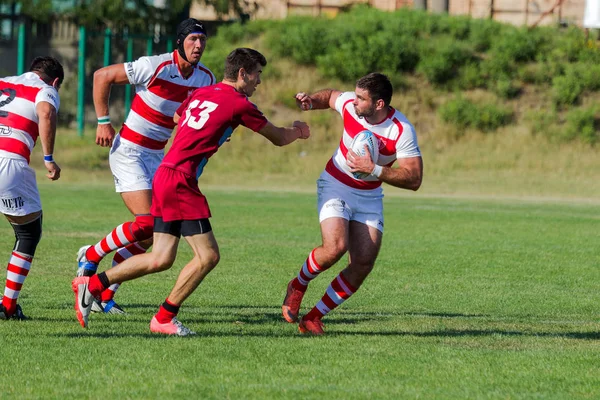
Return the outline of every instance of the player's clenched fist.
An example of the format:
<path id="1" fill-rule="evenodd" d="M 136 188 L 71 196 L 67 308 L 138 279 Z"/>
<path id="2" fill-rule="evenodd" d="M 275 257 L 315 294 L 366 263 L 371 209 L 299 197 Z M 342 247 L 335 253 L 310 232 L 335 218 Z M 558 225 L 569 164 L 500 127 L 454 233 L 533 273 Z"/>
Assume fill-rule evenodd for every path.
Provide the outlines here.
<path id="1" fill-rule="evenodd" d="M 306 139 L 310 137 L 310 129 L 308 125 L 304 122 L 300 121 L 293 121 L 293 126 L 299 130 L 300 134 L 300 139 Z"/>
<path id="2" fill-rule="evenodd" d="M 301 93 L 297 93 L 295 97 L 297 106 L 304 111 L 307 111 L 313 109 L 312 100 L 309 95 L 303 92 L 299 92 Z"/>

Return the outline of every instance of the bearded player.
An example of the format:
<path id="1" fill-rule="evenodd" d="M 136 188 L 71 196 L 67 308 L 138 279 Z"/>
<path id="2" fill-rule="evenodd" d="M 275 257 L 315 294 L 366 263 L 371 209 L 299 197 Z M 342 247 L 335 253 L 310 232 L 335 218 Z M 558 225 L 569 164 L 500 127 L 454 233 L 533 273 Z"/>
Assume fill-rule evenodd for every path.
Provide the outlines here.
<path id="1" fill-rule="evenodd" d="M 310 282 L 323 272 L 338 262 L 345 253 L 349 252 L 349 263 L 331 283 L 322 298 L 299 322 L 299 332 L 321 336 L 324 332 L 321 319 L 355 293 L 372 270 L 380 248 L 384 227 L 382 182 L 400 188 L 416 191 L 421 185 L 423 173 L 423 164 L 414 128 L 404 115 L 390 106 L 393 89 L 389 80 L 384 74 L 372 73 L 358 79 L 354 92 L 344 92 L 328 89 L 321 90 L 313 94 L 297 93 L 296 98 L 297 105 L 303 110 L 319 110 L 331 108 L 341 115 L 344 127 L 340 144 L 317 181 L 318 208 L 322 238 L 322 244 L 311 251 L 295 278 L 289 282 L 282 308 L 283 318 L 290 323 L 298 321 L 301 302 Z M 353 138 L 365 129 L 371 131 L 378 140 L 379 156 L 375 164 L 369 152 L 361 157 L 350 149 Z M 367 176 L 360 180 L 354 176 Z"/>

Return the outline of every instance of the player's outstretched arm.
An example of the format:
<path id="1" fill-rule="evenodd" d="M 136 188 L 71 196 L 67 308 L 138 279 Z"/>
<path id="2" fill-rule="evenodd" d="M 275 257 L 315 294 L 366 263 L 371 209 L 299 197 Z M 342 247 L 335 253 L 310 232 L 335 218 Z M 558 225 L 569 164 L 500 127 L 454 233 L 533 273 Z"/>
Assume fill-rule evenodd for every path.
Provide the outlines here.
<path id="1" fill-rule="evenodd" d="M 129 83 L 129 81 L 123 64 L 115 64 L 99 69 L 94 73 L 93 86 L 93 100 L 96 113 L 98 120 L 98 124 L 96 136 L 96 144 L 105 147 L 111 147 L 115 135 L 115 131 L 110 122 L 109 111 L 109 97 L 112 84 L 124 84 Z"/>
<path id="2" fill-rule="evenodd" d="M 47 177 L 52 180 L 56 180 L 60 178 L 60 174 L 61 170 L 52 157 L 54 149 L 56 131 L 57 117 L 57 113 L 55 107 L 51 104 L 45 101 L 41 101 L 36 105 L 36 110 L 39 120 L 38 126 L 39 130 L 39 136 L 42 148 L 43 154 L 49 156 L 48 160 L 45 159 L 45 166 L 48 171 Z"/>
<path id="3" fill-rule="evenodd" d="M 293 126 L 288 128 L 278 127 L 269 122 L 258 132 L 265 137 L 275 145 L 278 146 L 284 146 L 293 142 L 298 139 L 306 139 L 310 137 L 310 130 L 308 125 L 301 121 L 294 121 Z"/>
<path id="4" fill-rule="evenodd" d="M 297 93 L 295 97 L 297 106 L 304 111 L 320 109 L 325 109 L 330 108 L 335 109 L 335 102 L 338 97 L 342 92 L 337 90 L 331 89 L 324 89 L 309 95 L 307 93 L 301 92 Z"/>

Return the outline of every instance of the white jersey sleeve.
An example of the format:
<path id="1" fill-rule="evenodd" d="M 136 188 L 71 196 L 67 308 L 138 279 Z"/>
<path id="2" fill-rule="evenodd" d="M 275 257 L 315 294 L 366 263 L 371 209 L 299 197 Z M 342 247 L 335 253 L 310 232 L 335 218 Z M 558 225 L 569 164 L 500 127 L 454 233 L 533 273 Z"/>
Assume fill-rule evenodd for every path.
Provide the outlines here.
<path id="1" fill-rule="evenodd" d="M 350 100 L 354 100 L 356 96 L 354 92 L 342 92 L 338 97 L 335 102 L 335 106 L 338 113 L 343 116 L 343 110 L 344 104 L 345 104 Z"/>
<path id="2" fill-rule="evenodd" d="M 421 153 L 418 145 L 417 140 L 416 134 L 414 128 L 410 123 L 402 122 L 403 130 L 402 134 L 396 143 L 396 158 L 399 159 L 403 158 L 420 157 Z"/>
<path id="3" fill-rule="evenodd" d="M 160 59 L 156 56 L 144 56 L 135 61 L 125 63 L 124 66 L 130 84 L 135 85 L 147 85 L 155 73 L 156 69 L 160 64 Z"/>
<path id="4" fill-rule="evenodd" d="M 40 90 L 36 96 L 35 101 L 35 107 L 41 102 L 47 102 L 54 106 L 57 112 L 58 112 L 60 104 L 60 99 L 59 95 L 57 91 L 54 87 L 45 87 Z"/>

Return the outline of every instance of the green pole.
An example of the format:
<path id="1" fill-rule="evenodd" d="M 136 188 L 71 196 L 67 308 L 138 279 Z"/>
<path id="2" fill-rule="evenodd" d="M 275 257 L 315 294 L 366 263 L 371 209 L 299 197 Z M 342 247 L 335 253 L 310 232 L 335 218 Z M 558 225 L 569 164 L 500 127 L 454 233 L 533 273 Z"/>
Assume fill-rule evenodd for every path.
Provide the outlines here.
<path id="1" fill-rule="evenodd" d="M 149 35 L 147 39 L 147 55 L 150 56 L 153 54 L 153 36 L 151 35 Z"/>
<path id="2" fill-rule="evenodd" d="M 17 70 L 17 74 L 20 75 L 24 73 L 25 67 L 25 44 L 26 40 L 25 29 L 25 23 L 21 21 L 19 24 L 18 33 L 18 51 Z"/>
<path id="3" fill-rule="evenodd" d="M 167 41 L 167 52 L 172 52 L 173 50 L 173 39 L 169 38 Z"/>
<path id="4" fill-rule="evenodd" d="M 110 49 L 111 43 L 111 31 L 108 27 L 105 31 L 104 36 L 104 66 L 106 66 L 110 65 L 111 47 Z"/>
<path id="5" fill-rule="evenodd" d="M 125 116 L 126 118 L 128 114 L 131 107 L 131 87 L 130 85 L 126 85 L 125 90 Z M 127 37 L 127 44 L 126 61 L 130 62 L 131 61 L 133 60 L 133 41 L 131 37 Z"/>
<path id="6" fill-rule="evenodd" d="M 78 136 L 82 137 L 84 130 L 85 88 L 85 83 L 86 79 L 85 72 L 85 68 L 86 30 L 84 26 L 80 26 L 79 31 L 79 43 L 78 66 L 78 101 L 77 116 Z"/>

